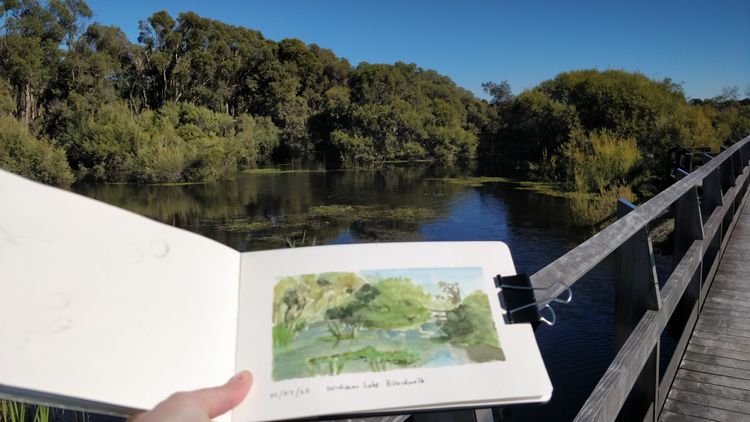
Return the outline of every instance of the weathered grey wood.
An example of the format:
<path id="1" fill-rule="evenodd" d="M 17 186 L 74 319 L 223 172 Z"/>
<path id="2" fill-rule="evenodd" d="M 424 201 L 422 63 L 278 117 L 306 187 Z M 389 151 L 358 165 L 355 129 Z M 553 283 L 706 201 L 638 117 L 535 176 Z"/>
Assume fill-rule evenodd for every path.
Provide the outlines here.
<path id="1" fill-rule="evenodd" d="M 732 156 L 732 161 L 735 179 L 742 173 L 743 165 L 741 154 L 741 149 L 738 149 Z"/>
<path id="2" fill-rule="evenodd" d="M 721 167 L 722 177 L 722 185 L 725 192 L 731 187 L 736 185 L 735 178 L 734 163 L 731 157 L 730 153 L 728 158 L 723 162 Z"/>
<path id="3" fill-rule="evenodd" d="M 494 420 L 492 409 L 476 409 L 474 413 L 475 413 L 475 422 L 493 422 Z"/>
<path id="4" fill-rule="evenodd" d="M 709 363 L 701 362 L 690 360 L 683 360 L 681 366 L 684 369 L 726 376 L 746 380 L 750 380 L 750 371 L 739 369 L 726 367 Z"/>
<path id="5" fill-rule="evenodd" d="M 725 315 L 723 316 L 719 316 L 707 314 L 701 318 L 702 326 L 713 326 L 721 328 L 733 328 L 750 332 L 750 325 L 744 318 L 740 320 L 734 317 Z"/>
<path id="6" fill-rule="evenodd" d="M 708 394 L 682 390 L 675 388 L 670 391 L 670 398 L 684 402 L 690 403 L 707 407 L 716 408 L 733 412 L 736 412 L 745 414 L 745 421 L 750 417 L 750 403 L 746 403 L 742 401 L 713 396 Z"/>
<path id="7" fill-rule="evenodd" d="M 743 361 L 750 364 L 750 349 L 746 348 L 738 350 L 723 349 L 724 343 L 714 344 L 710 346 L 702 344 L 698 341 L 691 340 L 690 344 L 688 345 L 687 352 L 698 353 L 726 358 L 730 358 Z"/>
<path id="8" fill-rule="evenodd" d="M 711 421 L 710 419 L 706 419 L 698 417 L 681 414 L 675 413 L 668 411 L 663 411 L 660 419 L 661 421 L 670 422 L 696 422 Z"/>
<path id="9" fill-rule="evenodd" d="M 742 389 L 727 387 L 704 382 L 699 382 L 681 378 L 677 378 L 673 384 L 674 388 L 680 390 L 706 394 L 713 396 L 743 401 L 746 403 L 750 404 L 750 391 Z"/>
<path id="10" fill-rule="evenodd" d="M 739 330 L 738 329 L 721 327 L 716 325 L 707 324 L 700 322 L 696 325 L 696 329 L 713 333 L 720 334 L 724 334 L 732 336 L 746 338 L 750 338 L 750 333 Z"/>
<path id="11" fill-rule="evenodd" d="M 748 311 L 747 306 L 723 304 L 721 306 L 717 306 L 715 301 L 709 302 L 707 300 L 704 310 L 706 320 L 712 319 L 714 320 L 732 318 L 733 323 L 745 324 L 750 328 L 750 320 L 748 320 Z M 719 299 L 711 297 L 712 299 L 717 300 Z M 742 302 L 746 304 L 749 302 Z"/>
<path id="12" fill-rule="evenodd" d="M 640 262 L 641 269 L 628 272 L 618 271 L 620 280 L 638 280 L 639 285 L 618 284 L 617 294 L 621 299 L 633 294 L 634 289 L 650 285 L 652 277 L 648 244 L 648 224 L 674 203 L 676 217 L 674 270 L 661 291 L 656 288 L 654 292 L 661 295 L 662 307 L 647 310 L 623 344 L 621 333 L 627 331 L 633 314 L 617 310 L 617 343 L 622 345 L 614 360 L 577 416 L 575 420 L 612 420 L 617 417 L 623 404 L 642 373 L 652 373 L 647 363 L 657 349 L 659 336 L 684 295 L 691 303 L 687 331 L 691 329 L 703 301 L 701 281 L 706 276 L 706 290 L 719 272 L 723 251 L 736 224 L 738 213 L 744 204 L 750 171 L 746 169 L 738 151 L 750 145 L 750 137 L 746 137 L 700 168 L 636 209 L 630 211 L 616 222 L 531 277 L 532 285 L 543 290 L 537 296 L 540 308 L 571 286 L 618 248 L 619 270 L 624 269 L 628 262 Z M 707 362 L 682 361 L 680 371 L 710 369 L 717 376 L 744 376 L 743 360 L 730 349 L 718 356 L 705 355 L 705 345 L 688 346 L 688 335 L 678 342 L 680 349 L 690 347 L 689 357 Z M 745 333 L 733 327 L 741 323 L 725 321 L 709 312 L 708 317 L 701 325 L 707 336 L 741 336 Z M 713 246 L 715 257 L 702 271 L 703 254 Z M 743 300 L 725 292 L 718 294 L 718 300 Z M 682 352 L 678 350 L 669 371 L 674 374 Z M 633 298 L 635 312 L 640 314 L 644 299 Z M 703 202 L 698 201 L 697 186 L 703 187 Z M 651 409 L 660 407 L 657 392 Z M 664 385 L 671 383 L 672 375 L 667 374 Z M 715 363 L 729 364 L 740 368 L 724 367 Z M 678 407 L 679 400 L 673 400 L 670 406 Z M 616 299 L 616 303 L 624 305 L 626 301 Z M 703 336 L 706 341 L 719 341 Z M 739 287 L 728 284 L 724 288 Z M 713 306 L 722 302 L 712 301 Z"/>
<path id="13" fill-rule="evenodd" d="M 737 369 L 750 372 L 750 362 L 742 360 L 722 357 L 712 354 L 699 353 L 687 351 L 684 355 L 683 359 L 695 362 L 700 362 L 715 365 L 723 366 L 728 368 Z"/>
<path id="14" fill-rule="evenodd" d="M 359 418 L 341 419 L 325 421 L 317 421 L 320 422 L 403 422 L 407 420 L 412 415 L 393 415 L 391 416 L 383 416 L 375 417 Z"/>
<path id="15" fill-rule="evenodd" d="M 746 344 L 750 345 L 750 340 L 742 338 L 737 337 L 732 335 L 725 335 L 718 333 L 707 332 L 697 328 L 693 333 L 694 336 L 703 338 L 712 339 L 719 341 L 733 342 L 739 344 Z"/>
<path id="16" fill-rule="evenodd" d="M 702 383 L 725 387 L 738 389 L 746 391 L 747 385 L 747 380 L 745 380 L 728 376 L 720 375 L 698 371 L 689 370 L 684 368 L 677 372 L 676 379 L 683 379 L 695 381 Z"/>
<path id="17" fill-rule="evenodd" d="M 690 337 L 690 333 L 685 331 L 692 331 L 698 317 L 698 308 L 699 304 L 692 305 L 694 309 L 689 312 L 689 317 L 685 323 L 685 326 L 673 351 L 673 357 L 668 363 L 663 375 L 662 380 L 659 385 L 658 405 L 658 409 L 662 408 L 667 398 L 672 382 L 681 363 L 681 359 L 675 358 L 683 355 L 689 343 Z M 697 271 L 690 284 L 698 283 L 700 276 Z"/>
<path id="18" fill-rule="evenodd" d="M 742 413 L 729 411 L 675 400 L 669 400 L 665 406 L 665 409 L 674 413 L 695 417 L 702 417 L 713 421 L 740 422 L 747 422 L 747 415 Z"/>
<path id="19" fill-rule="evenodd" d="M 718 356 L 734 357 L 739 359 L 745 355 L 749 360 L 750 358 L 747 353 L 749 349 L 747 344 L 742 344 L 734 342 L 712 340 L 702 337 L 693 336 L 687 349 L 696 351 L 703 350 L 699 347 L 704 347 L 712 353 Z M 707 351 L 703 353 L 708 353 Z"/>
<path id="20" fill-rule="evenodd" d="M 683 259 L 675 269 L 662 290 L 662 309 L 658 311 L 647 311 L 619 352 L 583 407 L 576 417 L 575 421 L 610 421 L 615 419 L 646 362 L 650 357 L 659 335 L 664 329 L 669 318 L 674 310 L 686 287 L 693 277 L 700 264 L 700 242 L 696 241 L 686 253 Z"/>
<path id="21" fill-rule="evenodd" d="M 616 277 L 614 322 L 615 326 L 615 350 L 619 350 L 647 309 L 648 310 L 658 310 L 660 306 L 659 290 L 653 248 L 648 231 L 648 227 L 644 227 L 628 240 L 617 250 L 616 261 L 617 268 Z M 617 205 L 618 218 L 622 218 L 636 208 L 633 204 L 621 199 Z"/>
<path id="22" fill-rule="evenodd" d="M 703 225 L 697 191 L 697 187 L 693 186 L 682 196 L 675 203 L 675 227 L 674 232 L 673 267 L 676 267 L 694 240 L 704 239 Z"/>
<path id="23" fill-rule="evenodd" d="M 703 180 L 702 185 L 702 195 L 701 208 L 703 217 L 711 214 L 716 207 L 723 204 L 720 175 L 717 168 L 709 173 Z"/>
<path id="24" fill-rule="evenodd" d="M 737 334 L 750 334 L 737 328 L 750 328 L 746 323 L 750 308 L 750 301 L 740 296 L 750 291 L 750 271 L 744 270 L 750 260 L 750 254 L 745 253 L 742 249 L 750 249 L 750 238 L 745 235 L 750 224 L 737 226 L 739 219 L 734 219 L 730 227 L 731 239 L 724 239 L 725 253 L 716 257 L 723 259 L 721 270 L 717 272 L 697 328 L 707 331 L 695 331 L 674 382 L 673 388 L 686 385 L 701 386 L 705 389 L 697 391 L 714 396 L 750 401 L 742 392 L 750 392 L 750 380 L 741 378 L 750 375 L 750 339 Z M 674 406 L 673 395 L 670 395 L 664 409 Z M 682 384 L 685 378 L 693 378 L 694 384 Z M 685 370 L 691 367 L 712 373 Z M 668 420 L 663 411 L 660 420 Z M 709 331 L 719 331 L 727 334 L 715 334 Z M 733 299 L 720 299 L 721 295 Z M 741 208 L 745 202 L 739 202 Z"/>

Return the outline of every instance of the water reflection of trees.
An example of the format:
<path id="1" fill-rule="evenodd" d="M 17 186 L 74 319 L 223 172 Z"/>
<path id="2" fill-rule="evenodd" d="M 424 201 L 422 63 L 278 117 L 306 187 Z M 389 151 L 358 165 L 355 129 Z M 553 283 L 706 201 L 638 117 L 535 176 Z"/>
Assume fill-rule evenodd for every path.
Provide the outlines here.
<path id="1" fill-rule="evenodd" d="M 283 239 L 305 235 L 309 241 L 314 238 L 320 243 L 330 242 L 345 233 L 352 238 L 373 241 L 413 240 L 418 238 L 420 224 L 447 215 L 451 200 L 468 187 L 432 179 L 441 172 L 426 166 L 407 166 L 369 171 L 359 171 L 247 174 L 230 181 L 201 184 L 179 185 L 100 185 L 78 186 L 77 191 L 87 196 L 121 207 L 165 223 L 195 231 L 239 249 L 254 249 L 285 246 Z M 227 224 L 237 221 L 247 223 L 248 230 L 232 230 Z M 319 215 L 328 206 L 333 215 Z"/>

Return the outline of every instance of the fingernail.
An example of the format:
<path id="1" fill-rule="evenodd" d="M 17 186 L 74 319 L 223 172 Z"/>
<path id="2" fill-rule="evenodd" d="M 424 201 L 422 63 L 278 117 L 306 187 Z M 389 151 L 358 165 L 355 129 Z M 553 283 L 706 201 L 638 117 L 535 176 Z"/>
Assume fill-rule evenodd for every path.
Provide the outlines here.
<path id="1" fill-rule="evenodd" d="M 230 379 L 229 383 L 243 383 L 247 381 L 250 375 L 248 371 L 241 371 L 241 372 L 237 374 L 233 377 Z"/>

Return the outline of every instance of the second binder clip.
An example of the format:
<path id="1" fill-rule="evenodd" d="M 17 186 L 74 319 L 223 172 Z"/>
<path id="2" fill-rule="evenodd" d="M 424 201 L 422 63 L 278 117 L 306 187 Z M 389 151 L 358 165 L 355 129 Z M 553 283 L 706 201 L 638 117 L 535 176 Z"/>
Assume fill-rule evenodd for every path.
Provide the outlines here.
<path id="1" fill-rule="evenodd" d="M 499 289 L 499 296 L 507 312 L 508 318 L 510 323 L 522 323 L 529 322 L 536 328 L 540 322 L 553 326 L 556 322 L 556 315 L 550 303 L 559 303 L 566 304 L 571 302 L 572 298 L 572 290 L 566 285 L 567 297 L 563 299 L 559 298 L 548 299 L 543 301 L 537 300 L 534 293 L 535 291 L 548 289 L 532 287 L 529 277 L 524 274 L 504 277 L 497 274 L 496 281 L 496 285 Z M 542 315 L 543 310 L 547 311 L 549 318 Z M 541 303 L 545 303 L 540 307 Z"/>

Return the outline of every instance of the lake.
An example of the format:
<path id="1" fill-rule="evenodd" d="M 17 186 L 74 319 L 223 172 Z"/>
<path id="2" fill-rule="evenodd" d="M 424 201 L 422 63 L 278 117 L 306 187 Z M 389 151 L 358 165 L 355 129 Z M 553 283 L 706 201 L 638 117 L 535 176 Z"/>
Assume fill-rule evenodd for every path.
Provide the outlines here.
<path id="1" fill-rule="evenodd" d="M 574 247 L 591 234 L 591 230 L 573 226 L 568 200 L 520 189 L 514 183 L 490 182 L 467 177 L 466 172 L 420 165 L 395 167 L 372 171 L 254 172 L 240 175 L 235 180 L 204 184 L 162 186 L 104 185 L 78 186 L 77 192 L 206 236 L 242 251 L 336 243 L 402 241 L 499 240 L 509 244 L 518 273 L 532 274 Z M 555 306 L 558 322 L 554 327 L 540 326 L 536 335 L 554 387 L 553 397 L 547 405 L 515 406 L 505 420 L 532 420 L 569 421 L 573 418 L 613 358 L 613 295 L 612 263 L 607 260 L 575 286 L 573 303 Z M 669 257 L 658 257 L 660 276 L 667 270 Z"/>

